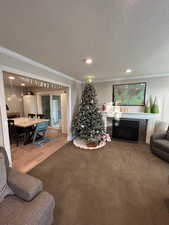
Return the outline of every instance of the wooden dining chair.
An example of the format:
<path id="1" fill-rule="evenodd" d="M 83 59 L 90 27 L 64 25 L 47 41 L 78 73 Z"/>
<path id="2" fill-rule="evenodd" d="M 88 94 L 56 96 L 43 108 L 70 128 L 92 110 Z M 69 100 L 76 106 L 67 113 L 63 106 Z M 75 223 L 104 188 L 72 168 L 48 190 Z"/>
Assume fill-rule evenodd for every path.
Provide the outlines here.
<path id="1" fill-rule="evenodd" d="M 46 121 L 44 122 L 38 123 L 34 132 L 33 138 L 33 142 L 32 143 L 39 146 L 42 146 L 42 144 L 49 141 L 49 138 L 45 137 L 46 132 L 48 128 L 48 122 Z"/>
<path id="2" fill-rule="evenodd" d="M 44 114 L 37 114 L 37 118 L 42 119 L 44 119 L 45 115 L 44 117 Z"/>
<path id="3" fill-rule="evenodd" d="M 35 118 L 36 116 L 36 114 L 33 114 L 29 113 L 28 116 L 28 118 Z"/>
<path id="4" fill-rule="evenodd" d="M 25 130 L 21 128 L 15 126 L 14 120 L 8 120 L 9 135 L 10 141 L 11 144 L 16 141 L 17 148 L 19 145 L 20 140 L 24 140 L 25 138 L 25 134 L 26 136 Z"/>

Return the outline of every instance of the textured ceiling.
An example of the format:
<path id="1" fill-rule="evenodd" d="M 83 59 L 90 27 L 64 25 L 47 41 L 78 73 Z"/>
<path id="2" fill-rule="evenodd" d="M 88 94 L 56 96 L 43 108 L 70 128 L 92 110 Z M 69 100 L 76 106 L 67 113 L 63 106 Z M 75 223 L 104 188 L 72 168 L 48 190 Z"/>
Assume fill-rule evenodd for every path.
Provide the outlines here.
<path id="1" fill-rule="evenodd" d="M 14 1 L 8 0 L 0 0 L 0 45 L 48 66 L 80 80 L 84 79 L 85 75 L 90 74 L 95 74 L 97 80 L 110 79 L 131 76 L 145 76 L 161 74 L 169 72 L 169 0 L 28 0 L 18 0 Z M 94 58 L 94 64 L 90 66 L 84 65 L 83 60 L 87 56 Z M 124 72 L 128 67 L 134 70 L 132 74 L 128 75 Z"/>

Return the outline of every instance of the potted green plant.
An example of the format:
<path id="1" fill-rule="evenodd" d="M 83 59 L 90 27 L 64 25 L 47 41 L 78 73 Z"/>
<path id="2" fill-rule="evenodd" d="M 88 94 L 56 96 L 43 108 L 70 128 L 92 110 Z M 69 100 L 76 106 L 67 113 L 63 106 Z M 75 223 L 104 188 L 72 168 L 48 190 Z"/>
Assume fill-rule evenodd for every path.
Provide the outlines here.
<path id="1" fill-rule="evenodd" d="M 157 101 L 157 97 L 155 97 L 154 102 L 151 108 L 151 113 L 157 113 L 158 115 L 159 111 L 159 107 Z"/>
<path id="2" fill-rule="evenodd" d="M 148 99 L 144 109 L 144 113 L 151 113 L 150 101 L 149 103 Z"/>

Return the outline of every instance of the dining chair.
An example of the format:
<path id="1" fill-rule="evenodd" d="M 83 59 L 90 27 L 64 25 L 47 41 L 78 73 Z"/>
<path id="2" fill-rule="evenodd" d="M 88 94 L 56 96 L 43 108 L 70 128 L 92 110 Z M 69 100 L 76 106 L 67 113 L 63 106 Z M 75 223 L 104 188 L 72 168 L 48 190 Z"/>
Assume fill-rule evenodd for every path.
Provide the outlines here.
<path id="1" fill-rule="evenodd" d="M 44 114 L 37 114 L 37 118 L 42 119 L 44 119 L 45 115 L 44 117 Z"/>
<path id="2" fill-rule="evenodd" d="M 36 116 L 36 114 L 33 114 L 29 113 L 28 116 L 28 118 L 35 118 Z"/>
<path id="3" fill-rule="evenodd" d="M 33 139 L 32 143 L 39 146 L 42 146 L 42 144 L 49 141 L 49 138 L 47 137 L 45 137 L 46 132 L 48 128 L 48 122 L 46 121 L 44 122 L 38 123 L 34 132 Z"/>
<path id="4" fill-rule="evenodd" d="M 32 135 L 33 134 L 35 130 L 35 126 L 34 125 L 30 127 L 29 126 L 28 130 L 30 134 L 31 137 Z M 36 114 L 29 113 L 28 116 L 28 118 L 32 118 L 32 119 L 36 117 Z"/>
<path id="5" fill-rule="evenodd" d="M 15 126 L 14 120 L 8 120 L 9 136 L 11 144 L 14 142 L 12 141 L 16 141 L 17 148 L 19 145 L 19 143 L 22 138 L 24 140 L 25 138 L 25 134 L 26 136 L 25 130 L 21 128 Z"/>

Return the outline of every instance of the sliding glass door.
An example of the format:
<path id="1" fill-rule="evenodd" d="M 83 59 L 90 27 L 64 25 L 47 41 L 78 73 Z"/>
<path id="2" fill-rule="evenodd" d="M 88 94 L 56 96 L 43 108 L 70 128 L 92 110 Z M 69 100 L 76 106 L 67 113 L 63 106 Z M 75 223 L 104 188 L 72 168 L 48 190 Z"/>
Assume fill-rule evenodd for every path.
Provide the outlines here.
<path id="1" fill-rule="evenodd" d="M 51 126 L 57 128 L 58 128 L 60 124 L 61 114 L 61 103 L 60 96 L 54 95 L 49 96 L 51 97 Z"/>
<path id="2" fill-rule="evenodd" d="M 50 126 L 54 128 L 59 128 L 60 124 L 61 116 L 61 99 L 59 95 L 55 95 L 51 94 L 50 95 L 46 95 L 42 96 L 42 113 L 44 114 L 45 118 L 50 120 Z"/>

